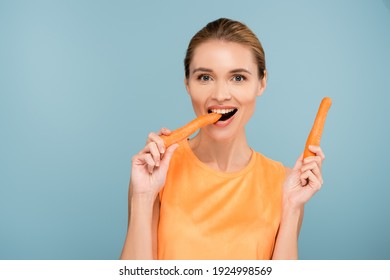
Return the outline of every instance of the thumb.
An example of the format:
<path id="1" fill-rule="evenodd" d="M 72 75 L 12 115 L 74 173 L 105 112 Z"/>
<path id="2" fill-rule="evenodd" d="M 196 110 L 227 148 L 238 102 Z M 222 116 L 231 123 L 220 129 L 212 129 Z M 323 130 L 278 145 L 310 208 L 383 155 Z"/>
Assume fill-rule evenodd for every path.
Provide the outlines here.
<path id="1" fill-rule="evenodd" d="M 167 149 L 160 163 L 160 168 L 168 169 L 170 161 L 172 157 L 174 152 L 179 146 L 179 144 L 174 144 L 167 148 Z"/>
<path id="2" fill-rule="evenodd" d="M 297 171 L 301 169 L 303 162 L 303 153 L 301 153 L 301 154 L 298 158 L 293 168 L 294 171 Z"/>

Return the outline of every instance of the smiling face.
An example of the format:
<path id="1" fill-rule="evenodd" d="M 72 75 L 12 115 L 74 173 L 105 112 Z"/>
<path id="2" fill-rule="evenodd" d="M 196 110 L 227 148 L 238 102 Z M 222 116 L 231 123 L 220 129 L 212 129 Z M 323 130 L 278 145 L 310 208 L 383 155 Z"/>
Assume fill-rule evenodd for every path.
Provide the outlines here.
<path id="1" fill-rule="evenodd" d="M 266 77 L 259 79 L 258 67 L 255 61 L 254 56 L 250 48 L 242 44 L 213 39 L 205 42 L 196 47 L 189 69 L 189 77 L 185 80 L 188 93 L 189 93 L 196 115 L 203 115 L 212 112 L 222 113 L 223 116 L 220 121 L 203 129 L 207 134 L 217 140 L 222 140 L 234 137 L 240 133 L 244 133 L 244 127 L 254 113 L 256 101 L 256 97 L 261 95 L 266 86 Z"/>

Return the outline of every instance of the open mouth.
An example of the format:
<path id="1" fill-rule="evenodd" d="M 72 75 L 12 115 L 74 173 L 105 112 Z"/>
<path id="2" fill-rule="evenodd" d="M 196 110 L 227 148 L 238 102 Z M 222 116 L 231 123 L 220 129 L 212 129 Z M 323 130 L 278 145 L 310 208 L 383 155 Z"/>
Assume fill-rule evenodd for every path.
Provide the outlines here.
<path id="1" fill-rule="evenodd" d="M 225 121 L 232 117 L 232 116 L 239 110 L 235 108 L 233 109 L 210 109 L 209 108 L 208 113 L 215 113 L 222 114 L 221 118 L 217 121 Z"/>

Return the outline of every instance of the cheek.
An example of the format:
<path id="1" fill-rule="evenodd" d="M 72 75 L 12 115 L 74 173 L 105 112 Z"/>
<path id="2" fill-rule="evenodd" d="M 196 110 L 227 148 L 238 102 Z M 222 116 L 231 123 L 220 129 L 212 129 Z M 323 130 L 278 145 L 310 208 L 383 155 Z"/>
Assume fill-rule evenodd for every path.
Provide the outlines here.
<path id="1" fill-rule="evenodd" d="M 242 93 L 238 98 L 241 106 L 243 107 L 243 114 L 244 120 L 245 122 L 249 121 L 255 110 L 257 98 L 258 97 L 255 91 L 253 89 Z"/>
<path id="2" fill-rule="evenodd" d="M 257 96 L 257 92 L 255 87 L 251 86 L 252 87 L 244 87 L 239 90 L 236 95 L 237 98 L 241 104 L 241 105 L 249 107 L 254 107 L 256 102 Z"/>
<path id="3" fill-rule="evenodd" d="M 196 83 L 192 83 L 187 86 L 187 91 L 191 100 L 193 107 L 194 110 L 197 115 L 204 114 L 203 109 L 205 104 L 206 104 L 211 92 L 211 87 L 197 85 Z"/>
<path id="4" fill-rule="evenodd" d="M 248 121 L 251 117 L 253 114 L 255 110 L 256 104 L 256 96 L 251 96 L 253 97 L 243 100 L 242 103 L 243 107 L 245 107 L 244 113 L 246 121 Z"/>
<path id="5" fill-rule="evenodd" d="M 195 94 L 192 92 L 189 93 L 189 94 L 192 104 L 194 111 L 197 114 L 195 115 L 200 115 L 205 113 L 203 111 L 202 113 L 202 108 L 203 108 L 206 101 L 206 99 L 200 94 Z"/>
<path id="6" fill-rule="evenodd" d="M 257 96 L 253 94 L 245 94 L 247 95 L 242 95 L 240 98 L 240 103 L 244 105 L 248 105 L 249 106 L 256 102 L 256 98 Z"/>
<path id="7" fill-rule="evenodd" d="M 241 104 L 250 105 L 251 103 L 255 103 L 256 100 L 259 95 L 259 94 L 261 87 L 261 82 L 252 80 L 245 84 L 244 84 L 234 87 L 234 84 L 232 90 L 236 93 L 236 97 L 239 98 Z"/>

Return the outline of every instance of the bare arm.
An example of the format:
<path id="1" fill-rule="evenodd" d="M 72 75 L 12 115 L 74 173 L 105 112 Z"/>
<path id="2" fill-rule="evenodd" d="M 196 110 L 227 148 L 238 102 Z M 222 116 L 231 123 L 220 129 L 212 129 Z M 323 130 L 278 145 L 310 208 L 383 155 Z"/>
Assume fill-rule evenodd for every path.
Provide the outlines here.
<path id="1" fill-rule="evenodd" d="M 277 237 L 273 254 L 272 259 L 284 259 L 282 260 L 291 259 L 298 259 L 298 239 L 301 226 L 303 218 L 303 209 L 292 209 L 287 206 L 283 208 L 281 222 Z"/>
<path id="2" fill-rule="evenodd" d="M 311 150 L 317 155 L 303 159 L 302 155 L 297 161 L 293 169 L 286 169 L 286 179 L 283 188 L 283 197 L 281 222 L 276 240 L 272 259 L 298 259 L 298 239 L 304 215 L 304 206 L 310 199 L 321 187 L 323 183 L 321 170 L 322 162 L 325 157 L 320 147 L 312 147 Z"/>
<path id="3" fill-rule="evenodd" d="M 159 216 L 159 198 L 147 193 L 133 195 L 129 194 L 129 218 L 128 229 L 124 245 L 120 259 L 157 259 L 157 227 Z"/>
<path id="4" fill-rule="evenodd" d="M 174 144 L 165 150 L 164 144 L 162 140 L 157 134 L 150 133 L 146 146 L 138 154 L 133 157 L 132 164 L 131 177 L 129 187 L 128 203 L 129 207 L 128 212 L 128 228 L 120 259 L 157 259 L 157 230 L 159 218 L 160 203 L 159 198 L 159 193 L 164 186 L 170 160 L 174 152 L 178 145 Z M 163 129 L 162 132 L 170 133 L 171 132 Z"/>

